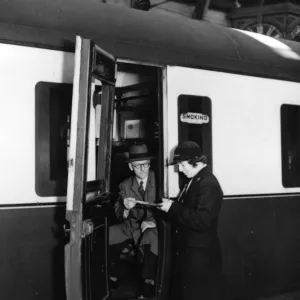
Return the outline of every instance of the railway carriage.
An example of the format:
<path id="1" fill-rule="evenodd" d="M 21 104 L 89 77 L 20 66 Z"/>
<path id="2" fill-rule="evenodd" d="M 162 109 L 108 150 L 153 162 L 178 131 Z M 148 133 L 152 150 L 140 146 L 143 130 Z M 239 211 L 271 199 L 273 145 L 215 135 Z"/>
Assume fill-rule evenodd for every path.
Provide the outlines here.
<path id="1" fill-rule="evenodd" d="M 112 291 L 109 286 L 107 227 L 115 221 L 111 208 L 116 197 L 118 183 L 127 176 L 126 151 L 132 143 L 144 141 L 156 157 L 152 164 L 158 179 L 157 197 L 177 197 L 182 181 L 174 167 L 168 165 L 178 141 L 193 140 L 200 144 L 208 158 L 210 166 L 225 192 L 219 226 L 228 299 L 251 298 L 300 288 L 300 151 L 300 44 L 248 32 L 226 28 L 204 22 L 126 9 L 92 2 L 85 6 L 78 0 L 71 2 L 23 1 L 17 0 L 0 4 L 1 153 L 2 178 L 0 212 L 2 245 L 0 252 L 2 259 L 0 274 L 0 299 L 9 299 L 130 299 L 135 297 L 137 286 L 135 270 L 128 261 L 121 261 L 119 270 L 125 280 L 120 291 Z M 157 219 L 159 234 L 159 263 L 157 271 L 156 300 L 168 300 L 174 254 L 172 249 L 171 224 L 158 212 Z"/>

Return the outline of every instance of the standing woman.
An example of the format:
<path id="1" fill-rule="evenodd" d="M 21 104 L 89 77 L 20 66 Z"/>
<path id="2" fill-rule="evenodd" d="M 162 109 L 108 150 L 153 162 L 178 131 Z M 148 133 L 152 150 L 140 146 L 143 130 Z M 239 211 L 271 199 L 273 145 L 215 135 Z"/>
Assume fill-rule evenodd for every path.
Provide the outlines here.
<path id="1" fill-rule="evenodd" d="M 212 300 L 221 299 L 221 288 L 222 269 L 221 250 L 218 235 L 218 218 L 222 204 L 223 193 L 217 178 L 207 169 L 207 159 L 202 153 L 200 146 L 196 143 L 191 141 L 186 141 L 181 143 L 176 147 L 172 164 L 178 164 L 179 171 L 183 173 L 190 180 L 181 192 L 177 200 L 164 199 L 158 208 L 166 213 L 168 218 L 173 222 L 175 229 L 176 263 L 175 282 L 173 285 L 176 289 L 173 293 L 181 300 Z"/>

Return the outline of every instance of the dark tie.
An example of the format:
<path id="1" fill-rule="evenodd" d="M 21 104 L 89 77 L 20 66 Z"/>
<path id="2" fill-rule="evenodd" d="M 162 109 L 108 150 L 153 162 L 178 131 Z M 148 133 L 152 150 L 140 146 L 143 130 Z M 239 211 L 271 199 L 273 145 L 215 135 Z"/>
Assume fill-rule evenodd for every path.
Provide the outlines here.
<path id="1" fill-rule="evenodd" d="M 145 190 L 144 191 L 143 181 L 140 181 L 140 184 L 138 190 L 140 194 L 141 195 L 143 200 L 144 200 Z"/>

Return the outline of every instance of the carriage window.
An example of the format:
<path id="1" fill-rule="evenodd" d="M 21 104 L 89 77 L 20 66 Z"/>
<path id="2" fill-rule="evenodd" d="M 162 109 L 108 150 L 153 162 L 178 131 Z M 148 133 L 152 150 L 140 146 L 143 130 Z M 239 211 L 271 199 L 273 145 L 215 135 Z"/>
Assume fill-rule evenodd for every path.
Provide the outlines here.
<path id="1" fill-rule="evenodd" d="M 208 166 L 212 169 L 212 123 L 211 104 L 211 100 L 207 97 L 194 96 L 186 95 L 180 95 L 178 98 L 178 121 L 179 127 L 178 134 L 179 134 L 178 138 L 179 142 L 187 140 L 193 141 L 199 144 L 202 149 L 203 153 L 207 156 L 208 162 Z"/>
<path id="2" fill-rule="evenodd" d="M 281 106 L 281 135 L 282 157 L 282 182 L 284 187 L 300 187 L 300 106 L 292 105 L 287 105 L 285 104 Z"/>
<path id="3" fill-rule="evenodd" d="M 36 192 L 40 197 L 59 196 L 65 196 L 67 187 L 67 173 L 68 175 L 67 161 L 71 110 L 72 94 L 72 84 L 68 84 L 45 82 L 38 82 L 35 88 L 35 126 L 36 130 L 35 139 L 35 186 Z"/>

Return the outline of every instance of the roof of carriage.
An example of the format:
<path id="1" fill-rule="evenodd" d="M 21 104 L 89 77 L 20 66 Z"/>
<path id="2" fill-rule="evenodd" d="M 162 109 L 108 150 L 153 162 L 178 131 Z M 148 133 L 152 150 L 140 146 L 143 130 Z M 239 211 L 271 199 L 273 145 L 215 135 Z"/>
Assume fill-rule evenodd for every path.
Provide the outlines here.
<path id="1" fill-rule="evenodd" d="M 251 33 L 220 26 L 206 22 L 177 16 L 162 15 L 154 12 L 146 12 L 115 5 L 102 4 L 95 0 L 12 0 L 3 0 L 0 5 L 0 38 L 2 42 L 32 45 L 45 48 L 74 51 L 75 34 L 95 40 L 98 45 L 117 57 L 127 59 L 144 62 L 149 62 L 161 65 L 174 65 L 214 70 L 295 81 L 300 81 L 300 43 L 283 40 L 278 40 L 258 34 Z"/>

